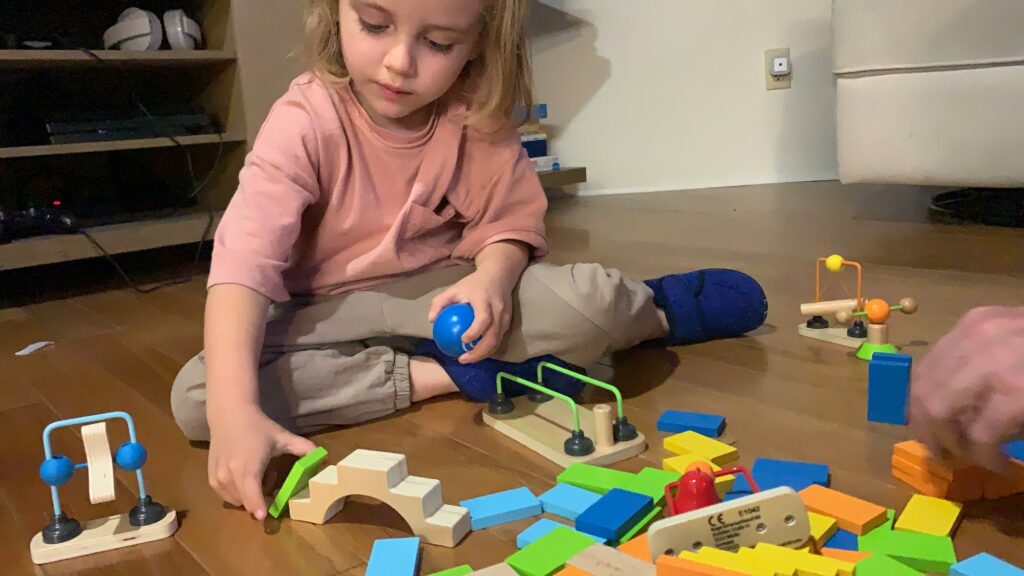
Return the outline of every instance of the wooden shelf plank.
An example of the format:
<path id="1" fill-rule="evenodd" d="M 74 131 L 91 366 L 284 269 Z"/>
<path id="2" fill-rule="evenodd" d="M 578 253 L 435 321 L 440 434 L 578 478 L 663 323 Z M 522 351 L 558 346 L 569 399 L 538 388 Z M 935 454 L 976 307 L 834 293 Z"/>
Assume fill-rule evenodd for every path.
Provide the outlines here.
<path id="1" fill-rule="evenodd" d="M 87 230 L 109 253 L 115 254 L 198 242 L 209 220 L 206 211 L 181 216 L 91 228 Z M 19 240 L 6 244 L 0 244 L 0 270 L 5 270 L 103 256 L 87 238 L 80 234 L 67 234 L 36 237 Z M 213 213 L 214 225 L 206 236 L 210 240 L 223 213 L 217 210 Z"/>
<path id="2" fill-rule="evenodd" d="M 587 181 L 587 173 L 585 167 L 565 167 L 558 170 L 545 171 L 538 173 L 541 183 L 543 187 L 557 187 L 583 183 Z"/>
<path id="3" fill-rule="evenodd" d="M 0 148 L 0 159 L 75 154 L 113 151 L 172 147 L 177 145 L 168 137 L 64 144 Z M 215 144 L 219 142 L 218 134 L 205 134 L 192 136 L 179 136 L 175 138 L 183 145 Z M 225 143 L 246 141 L 245 135 L 223 133 L 221 137 Z"/>
<path id="4" fill-rule="evenodd" d="M 139 66 L 168 66 L 226 64 L 236 61 L 236 56 L 232 51 L 216 50 L 201 50 L 185 51 L 169 50 L 147 51 L 92 50 L 101 59 L 120 65 Z M 26 69 L 89 65 L 103 65 L 81 50 L 0 50 L 0 69 Z"/>

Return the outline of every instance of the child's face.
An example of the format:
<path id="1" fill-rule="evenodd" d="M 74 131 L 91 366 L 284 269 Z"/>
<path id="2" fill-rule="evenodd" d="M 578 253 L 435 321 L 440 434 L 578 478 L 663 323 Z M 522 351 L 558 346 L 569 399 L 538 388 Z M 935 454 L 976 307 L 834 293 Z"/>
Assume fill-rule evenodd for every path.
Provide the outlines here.
<path id="1" fill-rule="evenodd" d="M 360 102 L 376 123 L 396 128 L 414 129 L 423 125 L 428 109 L 424 108 L 445 94 L 456 80 L 467 62 L 476 55 L 481 23 L 481 0 L 339 0 L 340 35 L 344 60 Z"/>

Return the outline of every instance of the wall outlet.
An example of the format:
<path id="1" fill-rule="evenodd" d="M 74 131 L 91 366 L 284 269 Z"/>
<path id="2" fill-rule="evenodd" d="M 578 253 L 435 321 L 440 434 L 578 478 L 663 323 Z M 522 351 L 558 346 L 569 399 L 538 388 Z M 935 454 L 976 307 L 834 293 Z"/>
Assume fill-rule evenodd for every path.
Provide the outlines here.
<path id="1" fill-rule="evenodd" d="M 789 48 L 779 48 L 777 49 L 770 49 L 765 51 L 764 67 L 766 90 L 790 89 L 793 72 Z"/>

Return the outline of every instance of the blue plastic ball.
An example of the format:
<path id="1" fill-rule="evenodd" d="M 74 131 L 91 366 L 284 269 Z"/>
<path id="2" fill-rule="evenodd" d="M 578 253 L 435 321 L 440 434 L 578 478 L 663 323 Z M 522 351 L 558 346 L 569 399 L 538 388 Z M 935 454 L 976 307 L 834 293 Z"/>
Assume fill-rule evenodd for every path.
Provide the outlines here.
<path id="1" fill-rule="evenodd" d="M 74 471 L 74 465 L 70 459 L 63 455 L 45 459 L 39 469 L 39 475 L 43 482 L 50 486 L 59 486 L 65 483 L 72 478 Z"/>
<path id="2" fill-rule="evenodd" d="M 119 467 L 126 470 L 134 471 L 142 467 L 147 459 L 147 451 L 141 443 L 126 442 L 118 448 L 116 455 L 116 461 Z"/>
<path id="3" fill-rule="evenodd" d="M 453 357 L 458 357 L 474 348 L 479 339 L 471 343 L 464 343 L 461 338 L 474 322 L 475 316 L 472 306 L 465 303 L 461 303 L 448 306 L 439 313 L 433 325 L 433 338 L 438 347 L 446 354 Z"/>

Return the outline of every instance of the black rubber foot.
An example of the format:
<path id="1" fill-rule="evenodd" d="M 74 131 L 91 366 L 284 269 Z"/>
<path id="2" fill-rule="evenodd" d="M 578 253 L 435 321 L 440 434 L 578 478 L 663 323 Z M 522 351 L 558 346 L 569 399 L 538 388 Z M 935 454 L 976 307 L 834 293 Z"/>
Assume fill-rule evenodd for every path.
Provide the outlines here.
<path id="1" fill-rule="evenodd" d="M 847 330 L 847 335 L 852 338 L 867 338 L 867 330 L 865 325 L 862 320 L 856 320 Z"/>
<path id="2" fill-rule="evenodd" d="M 49 544 L 57 544 L 70 541 L 81 533 L 81 526 L 77 520 L 68 517 L 62 512 L 59 516 L 55 517 L 43 530 L 42 534 L 44 543 Z"/>
<path id="3" fill-rule="evenodd" d="M 163 505 L 153 500 L 149 495 L 144 498 L 140 498 L 137 505 L 133 507 L 129 513 L 129 520 L 131 525 L 136 526 L 146 526 L 157 522 L 164 518 L 166 514 L 166 510 Z"/>
<path id="4" fill-rule="evenodd" d="M 829 323 L 827 319 L 820 315 L 816 315 L 811 318 L 807 320 L 806 326 L 811 329 L 824 329 L 829 327 Z"/>
<path id="5" fill-rule="evenodd" d="M 630 423 L 629 423 L 627 418 L 624 416 L 620 418 L 617 418 L 613 426 L 613 437 L 616 442 L 624 441 L 628 442 L 637 438 L 638 434 L 636 427 Z"/>
<path id="6" fill-rule="evenodd" d="M 553 399 L 553 397 L 547 394 L 537 391 L 533 391 L 528 394 L 529 400 L 535 403 L 543 403 Z"/>
<path id="7" fill-rule="evenodd" d="M 572 431 L 571 436 L 564 442 L 564 450 L 567 455 L 572 456 L 585 456 L 593 453 L 595 449 L 593 441 L 585 436 L 582 430 Z"/>
<path id="8" fill-rule="evenodd" d="M 498 415 L 510 413 L 514 410 L 514 404 L 508 397 L 503 394 L 497 394 L 488 402 L 488 412 L 494 415 Z"/>

